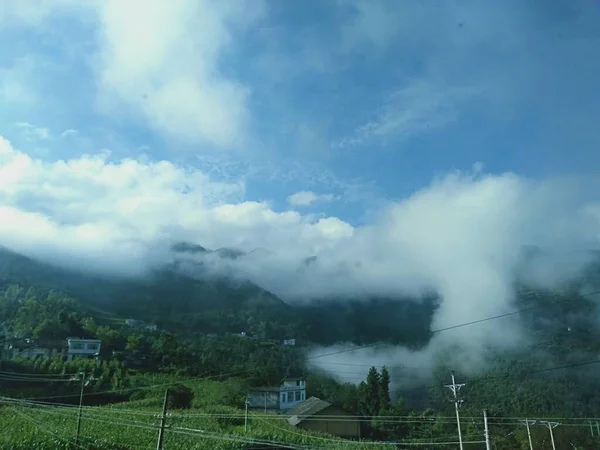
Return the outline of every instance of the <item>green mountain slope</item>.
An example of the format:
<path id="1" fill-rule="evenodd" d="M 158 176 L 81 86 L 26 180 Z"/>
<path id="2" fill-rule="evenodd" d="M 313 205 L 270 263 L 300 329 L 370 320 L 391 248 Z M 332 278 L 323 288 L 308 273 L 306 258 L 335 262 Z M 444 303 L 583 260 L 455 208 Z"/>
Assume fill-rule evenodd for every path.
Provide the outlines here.
<path id="1" fill-rule="evenodd" d="M 270 292 L 251 282 L 212 274 L 195 255 L 210 254 L 218 258 L 233 259 L 243 256 L 241 251 L 224 248 L 213 251 L 197 245 L 181 243 L 173 247 L 176 256 L 174 262 L 137 278 L 93 275 L 59 268 L 21 255 L 0 247 L 0 287 L 14 284 L 64 292 L 82 302 L 99 323 L 117 323 L 131 317 L 184 333 L 204 333 L 245 332 L 262 338 L 277 339 L 295 338 L 325 345 L 341 342 L 367 343 L 384 341 L 417 347 L 428 342 L 431 320 L 437 306 L 435 296 L 418 301 L 398 298 L 368 298 L 357 301 L 340 298 L 289 305 Z M 592 339 L 596 338 L 594 298 L 584 298 L 579 295 L 584 287 L 588 289 L 598 284 L 598 268 L 591 268 L 578 283 L 572 283 L 563 294 L 526 290 L 519 295 L 517 307 L 538 308 L 522 315 L 530 334 L 546 342 L 567 342 L 576 334 Z"/>
<path id="2" fill-rule="evenodd" d="M 0 249 L 0 285 L 16 284 L 35 287 L 45 290 L 60 290 L 76 298 L 89 307 L 94 316 L 133 318 L 157 324 L 162 327 L 210 333 L 251 331 L 271 337 L 284 337 L 294 333 L 295 320 L 291 308 L 274 295 L 254 284 L 221 277 L 192 277 L 179 270 L 176 264 L 165 267 L 138 278 L 124 278 L 94 275 L 57 268 L 53 266 L 4 249 Z"/>
<path id="3" fill-rule="evenodd" d="M 44 290 L 58 290 L 66 293 L 82 302 L 99 323 L 116 323 L 130 317 L 182 332 L 197 333 L 247 332 L 260 337 L 278 339 L 295 338 L 321 344 L 344 342 L 364 343 L 382 340 L 418 345 L 427 341 L 429 324 L 435 306 L 432 301 L 417 302 L 394 299 L 367 299 L 360 301 L 347 301 L 343 299 L 294 305 L 288 305 L 276 296 L 253 283 L 207 273 L 202 264 L 192 259 L 194 255 L 212 253 L 222 258 L 238 258 L 242 252 L 228 249 L 209 250 L 199 246 L 182 243 L 174 246 L 174 251 L 182 258 L 176 258 L 174 263 L 137 278 L 93 275 L 64 269 L 0 248 L 0 287 L 15 284 L 35 287 Z"/>

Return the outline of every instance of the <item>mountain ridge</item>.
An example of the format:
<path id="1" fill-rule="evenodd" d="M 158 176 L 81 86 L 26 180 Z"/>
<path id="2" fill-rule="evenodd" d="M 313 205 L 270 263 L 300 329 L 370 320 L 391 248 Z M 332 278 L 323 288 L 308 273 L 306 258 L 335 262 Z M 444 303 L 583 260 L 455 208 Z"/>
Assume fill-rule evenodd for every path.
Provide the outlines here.
<path id="1" fill-rule="evenodd" d="M 336 297 L 290 304 L 257 284 L 225 270 L 214 270 L 203 256 L 211 255 L 226 262 L 250 254 L 224 247 L 213 251 L 197 244 L 179 243 L 173 246 L 173 259 L 168 263 L 150 270 L 143 276 L 128 276 L 98 275 L 62 268 L 0 247 L 0 286 L 15 284 L 65 292 L 93 310 L 124 318 L 136 318 L 184 333 L 245 333 L 268 339 L 287 339 L 294 338 L 322 345 L 330 345 L 342 342 L 361 344 L 376 342 L 398 343 L 411 347 L 425 345 L 431 336 L 430 329 L 434 314 L 439 305 L 435 294 L 416 299 L 411 298 L 366 296 L 359 299 Z M 600 285 L 597 271 L 587 271 L 596 277 L 586 275 L 587 280 Z M 317 257 L 304 259 L 304 264 L 315 264 Z M 530 306 L 521 299 L 514 307 Z"/>
<path id="2" fill-rule="evenodd" d="M 68 270 L 0 247 L 0 285 L 16 284 L 63 291 L 94 310 L 121 317 L 141 319 L 165 328 L 190 333 L 244 332 L 266 338 L 283 339 L 295 338 L 325 345 L 340 342 L 366 343 L 369 339 L 396 342 L 412 341 L 410 335 L 419 336 L 414 342 L 424 343 L 428 336 L 428 323 L 434 310 L 434 304 L 410 301 L 400 302 L 396 299 L 376 299 L 352 300 L 336 299 L 289 305 L 271 292 L 252 282 L 238 277 L 217 275 L 208 270 L 194 256 L 216 254 L 220 259 L 224 252 L 216 252 L 197 245 L 177 244 L 173 262 L 151 270 L 145 276 L 115 277 L 111 275 L 96 275 Z M 225 251 L 225 260 L 231 255 Z M 413 326 L 418 323 L 419 330 Z"/>

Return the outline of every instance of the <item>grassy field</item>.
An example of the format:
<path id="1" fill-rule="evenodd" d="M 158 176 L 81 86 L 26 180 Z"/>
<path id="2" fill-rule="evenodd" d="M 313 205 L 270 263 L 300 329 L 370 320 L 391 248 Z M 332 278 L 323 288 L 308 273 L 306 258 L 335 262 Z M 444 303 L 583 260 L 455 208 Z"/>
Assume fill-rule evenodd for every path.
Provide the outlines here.
<path id="1" fill-rule="evenodd" d="M 0 421 L 3 431 L 0 435 L 0 449 L 22 450 L 31 449 L 45 450 L 81 448 L 99 450 L 155 449 L 158 433 L 159 414 L 161 410 L 163 389 L 145 390 L 138 400 L 100 407 L 84 407 L 82 417 L 81 440 L 75 446 L 77 407 L 28 403 L 3 400 L 0 406 Z M 289 426 L 283 417 L 273 414 L 249 413 L 248 430 L 244 430 L 244 410 L 230 405 L 239 402 L 238 395 L 242 386 L 239 380 L 230 380 L 225 382 L 205 381 L 189 383 L 194 392 L 193 408 L 169 411 L 168 424 L 164 445 L 164 449 L 209 449 L 214 450 L 237 449 L 292 448 L 355 449 L 377 449 L 390 448 L 389 445 L 346 441 L 330 436 L 308 432 Z"/>

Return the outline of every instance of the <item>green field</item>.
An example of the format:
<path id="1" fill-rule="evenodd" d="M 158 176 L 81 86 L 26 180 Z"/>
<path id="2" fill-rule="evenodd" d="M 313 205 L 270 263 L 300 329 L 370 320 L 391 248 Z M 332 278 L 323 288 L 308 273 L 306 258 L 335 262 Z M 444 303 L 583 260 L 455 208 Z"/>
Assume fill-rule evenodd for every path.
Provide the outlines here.
<path id="1" fill-rule="evenodd" d="M 83 408 L 80 443 L 75 445 L 75 438 L 78 410 L 77 406 L 4 399 L 0 402 L 0 419 L 4 430 L 0 437 L 0 449 L 64 449 L 79 448 L 103 450 L 140 449 L 155 449 L 156 445 L 164 388 L 144 389 L 140 395 L 141 399 L 119 404 Z M 330 436 L 303 431 L 292 427 L 280 415 L 250 412 L 248 416 L 248 428 L 245 432 L 245 410 L 226 405 L 237 400 L 230 395 L 236 391 L 236 379 L 224 382 L 204 381 L 189 383 L 195 393 L 192 407 L 188 409 L 176 409 L 169 411 L 164 449 L 243 449 L 288 448 L 369 449 L 389 448 L 389 445 L 346 441 Z"/>

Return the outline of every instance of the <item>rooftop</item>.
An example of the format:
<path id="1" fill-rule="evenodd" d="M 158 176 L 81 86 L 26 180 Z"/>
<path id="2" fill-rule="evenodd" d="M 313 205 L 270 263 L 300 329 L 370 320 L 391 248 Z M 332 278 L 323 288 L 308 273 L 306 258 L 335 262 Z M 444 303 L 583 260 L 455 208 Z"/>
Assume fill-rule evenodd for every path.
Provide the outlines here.
<path id="1" fill-rule="evenodd" d="M 316 397 L 311 397 L 290 409 L 285 413 L 288 417 L 287 421 L 291 425 L 295 426 L 297 425 L 309 417 L 322 411 L 331 405 L 331 403 L 322 400 Z"/>

